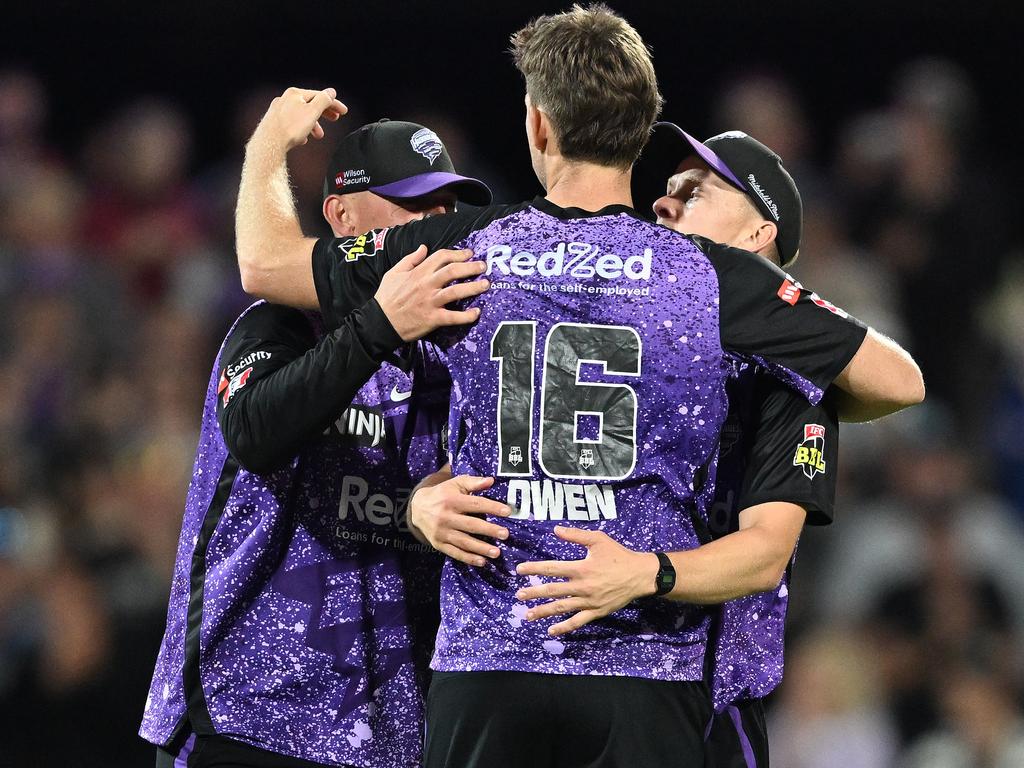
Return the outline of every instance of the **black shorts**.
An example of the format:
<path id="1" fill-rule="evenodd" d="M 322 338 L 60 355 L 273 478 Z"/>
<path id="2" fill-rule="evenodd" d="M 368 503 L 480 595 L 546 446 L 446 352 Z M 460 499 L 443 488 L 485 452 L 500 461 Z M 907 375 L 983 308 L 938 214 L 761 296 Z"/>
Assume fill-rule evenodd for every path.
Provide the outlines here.
<path id="1" fill-rule="evenodd" d="M 670 682 L 629 677 L 542 674 L 513 672 L 434 673 L 428 696 L 424 768 L 608 768 L 626 766 L 649 768 L 703 768 L 704 733 L 712 711 L 708 691 L 704 682 Z"/>
<path id="2" fill-rule="evenodd" d="M 156 768 L 329 768 L 320 764 L 263 750 L 219 735 L 209 736 L 197 736 L 190 732 L 186 732 L 166 748 L 157 748 Z"/>
<path id="3" fill-rule="evenodd" d="M 768 742 L 764 707 L 760 698 L 728 706 L 723 712 L 715 714 L 711 723 L 706 746 L 706 768 L 769 768 Z"/>

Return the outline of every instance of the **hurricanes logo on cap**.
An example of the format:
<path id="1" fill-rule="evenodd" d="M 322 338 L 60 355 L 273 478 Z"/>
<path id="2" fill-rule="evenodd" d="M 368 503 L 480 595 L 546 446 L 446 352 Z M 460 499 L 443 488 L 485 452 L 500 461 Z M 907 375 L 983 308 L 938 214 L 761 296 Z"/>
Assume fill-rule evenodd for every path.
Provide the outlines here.
<path id="1" fill-rule="evenodd" d="M 410 139 L 410 143 L 414 151 L 427 158 L 431 165 L 443 150 L 443 146 L 438 136 L 431 129 L 423 128 L 414 133 Z"/>

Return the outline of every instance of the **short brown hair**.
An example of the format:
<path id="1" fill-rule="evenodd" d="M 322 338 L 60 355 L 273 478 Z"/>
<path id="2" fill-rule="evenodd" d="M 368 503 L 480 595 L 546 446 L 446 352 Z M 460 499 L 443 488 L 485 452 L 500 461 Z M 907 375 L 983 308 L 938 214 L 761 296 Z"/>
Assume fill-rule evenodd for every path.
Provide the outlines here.
<path id="1" fill-rule="evenodd" d="M 533 104 L 547 114 L 557 137 L 561 153 L 568 159 L 627 169 L 636 161 L 648 138 L 663 101 L 659 91 L 649 49 L 632 26 L 605 5 L 598 3 L 585 7 L 576 4 L 571 11 L 536 18 L 511 36 L 511 50 L 517 67 L 526 80 L 526 88 Z"/>

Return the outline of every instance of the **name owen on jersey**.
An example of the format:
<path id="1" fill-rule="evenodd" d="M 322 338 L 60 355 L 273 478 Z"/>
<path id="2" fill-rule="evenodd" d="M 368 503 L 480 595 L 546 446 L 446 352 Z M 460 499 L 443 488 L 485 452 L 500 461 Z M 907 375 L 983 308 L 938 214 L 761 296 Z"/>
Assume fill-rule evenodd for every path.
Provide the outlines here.
<path id="1" fill-rule="evenodd" d="M 537 480 L 515 479 L 509 482 L 506 501 L 515 511 L 511 518 L 516 519 L 551 520 L 583 520 L 616 519 L 617 513 L 613 488 L 608 485 L 560 483 L 549 479 Z"/>

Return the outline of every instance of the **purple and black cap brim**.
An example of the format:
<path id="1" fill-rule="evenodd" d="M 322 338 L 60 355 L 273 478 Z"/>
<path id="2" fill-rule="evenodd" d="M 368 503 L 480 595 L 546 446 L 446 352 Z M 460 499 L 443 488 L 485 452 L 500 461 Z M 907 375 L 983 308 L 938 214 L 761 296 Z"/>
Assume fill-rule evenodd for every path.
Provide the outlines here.
<path id="1" fill-rule="evenodd" d="M 654 124 L 650 138 L 634 168 L 632 179 L 632 191 L 635 207 L 638 213 L 650 219 L 654 218 L 652 207 L 655 201 L 666 193 L 666 181 L 676 173 L 680 163 L 686 158 L 695 154 L 724 179 L 745 193 L 750 192 L 718 154 L 673 123 L 663 121 Z"/>
<path id="2" fill-rule="evenodd" d="M 367 187 L 368 190 L 380 196 L 399 199 L 409 199 L 432 193 L 443 188 L 451 188 L 458 201 L 473 205 L 482 206 L 490 204 L 492 197 L 490 189 L 481 181 L 449 172 L 430 172 L 412 176 L 384 185 Z"/>
<path id="3" fill-rule="evenodd" d="M 720 156 L 709 147 L 692 136 L 673 123 L 665 121 L 654 124 L 654 130 L 671 131 L 688 144 L 695 154 L 701 158 L 706 164 L 720 176 L 745 193 L 749 193 L 749 187 L 741 181 Z M 677 165 L 686 156 L 682 155 L 676 160 Z"/>

